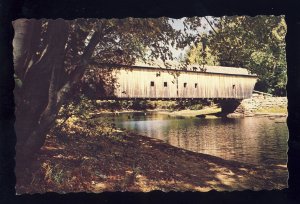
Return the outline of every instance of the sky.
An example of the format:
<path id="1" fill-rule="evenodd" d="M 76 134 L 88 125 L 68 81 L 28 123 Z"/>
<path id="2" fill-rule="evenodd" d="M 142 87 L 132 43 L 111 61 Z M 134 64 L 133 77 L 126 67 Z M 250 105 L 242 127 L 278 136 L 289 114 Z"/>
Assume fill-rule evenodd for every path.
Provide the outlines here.
<path id="1" fill-rule="evenodd" d="M 184 26 L 183 24 L 184 18 L 180 18 L 182 19 L 170 19 L 170 23 L 174 29 L 178 30 L 182 30 L 180 31 L 184 32 Z M 200 27 L 198 31 L 199 34 L 204 33 L 208 33 L 211 29 L 209 25 L 205 19 L 206 18 L 201 18 L 201 24 L 204 25 Z M 182 55 L 184 56 L 184 55 L 188 49 L 188 47 L 187 47 L 184 49 L 182 49 L 178 50 L 173 47 L 170 46 L 170 50 L 172 51 L 173 55 L 173 57 L 178 58 Z M 207 16 L 207 18 L 209 21 L 213 19 L 212 18 L 211 16 Z M 189 31 L 192 33 L 193 33 L 193 31 Z M 189 32 L 188 30 L 187 32 Z"/>

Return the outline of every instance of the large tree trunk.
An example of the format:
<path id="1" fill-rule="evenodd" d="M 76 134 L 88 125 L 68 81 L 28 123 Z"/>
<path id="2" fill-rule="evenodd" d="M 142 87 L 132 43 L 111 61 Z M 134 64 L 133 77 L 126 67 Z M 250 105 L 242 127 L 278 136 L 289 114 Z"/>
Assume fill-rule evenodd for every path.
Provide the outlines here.
<path id="1" fill-rule="evenodd" d="M 30 44 L 35 41 L 36 33 L 31 34 L 32 29 L 28 29 L 36 22 L 30 23 L 24 21 L 22 26 L 15 26 L 16 34 L 14 45 L 19 48 L 15 53 L 16 70 L 20 70 L 19 73 L 23 73 L 22 77 L 20 77 L 22 81 L 22 87 L 15 91 L 16 98 L 18 98 L 16 105 L 16 121 L 15 126 L 17 137 L 17 149 L 16 161 L 17 166 L 22 168 L 30 163 L 34 154 L 44 143 L 46 135 L 51 127 L 54 123 L 55 117 L 58 111 L 55 105 L 58 81 L 57 77 L 60 71 L 64 69 L 64 61 L 65 47 L 68 37 L 68 24 L 63 20 L 57 20 L 48 22 L 48 34 L 49 38 L 47 47 L 42 55 L 38 58 L 30 57 L 31 62 L 27 64 L 23 58 L 27 58 L 36 51 Z M 18 39 L 18 35 L 23 35 L 23 40 L 21 36 Z M 19 27 L 23 32 L 18 32 Z M 25 39 L 28 42 L 24 43 Z"/>
<path id="2" fill-rule="evenodd" d="M 13 25 L 15 29 L 15 33 L 13 42 L 14 66 L 15 72 L 18 76 L 20 78 L 24 78 L 24 76 L 29 67 L 29 63 L 32 62 L 36 61 L 37 54 L 36 53 L 40 44 L 41 36 L 42 24 L 42 20 L 33 20 L 23 19 L 19 19 L 15 21 L 14 20 Z"/>
<path id="3" fill-rule="evenodd" d="M 31 43 L 39 43 L 34 38 L 38 34 L 32 34 L 32 24 L 36 27 L 35 31 L 41 29 L 42 24 L 30 23 L 25 20 L 19 22 L 15 22 L 15 37 L 14 41 L 15 51 L 15 69 L 19 70 L 23 84 L 21 88 L 15 90 L 15 95 L 18 100 L 16 104 L 16 121 L 15 126 L 17 137 L 17 143 L 16 172 L 18 177 L 18 172 L 22 174 L 22 168 L 30 166 L 36 154 L 45 142 L 46 136 L 50 129 L 54 126 L 59 110 L 65 101 L 70 91 L 75 84 L 81 80 L 90 59 L 99 41 L 100 34 L 98 31 L 94 33 L 85 48 L 83 53 L 80 57 L 80 61 L 75 66 L 75 67 L 68 77 L 60 77 L 66 75 L 65 66 L 65 58 L 69 34 L 69 23 L 61 19 L 49 21 L 47 27 L 47 37 L 43 40 L 47 40 L 47 44 L 42 50 L 39 56 L 35 55 L 37 46 Z M 26 63 L 27 58 L 30 58 L 30 62 Z"/>

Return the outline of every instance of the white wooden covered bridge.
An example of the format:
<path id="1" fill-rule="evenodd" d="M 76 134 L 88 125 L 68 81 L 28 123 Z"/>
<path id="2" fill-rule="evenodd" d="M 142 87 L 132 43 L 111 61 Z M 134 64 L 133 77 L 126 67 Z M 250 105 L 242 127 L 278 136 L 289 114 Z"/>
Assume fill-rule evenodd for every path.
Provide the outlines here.
<path id="1" fill-rule="evenodd" d="M 212 66 L 189 65 L 185 67 L 185 70 L 172 68 L 166 68 L 151 66 L 144 66 L 136 65 L 134 66 L 120 66 L 114 69 L 113 73 L 117 82 L 117 87 L 114 92 L 115 98 L 126 99 L 182 99 L 186 98 L 195 99 L 241 99 L 250 98 L 257 80 L 257 76 L 249 73 L 247 69 L 243 68 Z"/>

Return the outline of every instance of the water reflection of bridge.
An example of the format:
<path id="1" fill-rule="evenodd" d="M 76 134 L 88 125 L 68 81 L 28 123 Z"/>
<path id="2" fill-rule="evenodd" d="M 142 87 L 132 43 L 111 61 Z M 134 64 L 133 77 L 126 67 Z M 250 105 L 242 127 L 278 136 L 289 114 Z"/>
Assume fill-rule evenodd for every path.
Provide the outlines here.
<path id="1" fill-rule="evenodd" d="M 198 65 L 189 65 L 185 70 L 179 69 L 171 69 L 141 66 L 120 66 L 115 68 L 113 72 L 118 85 L 114 93 L 116 99 L 142 99 L 155 100 L 198 99 L 212 99 L 219 102 L 224 109 L 232 109 L 232 105 L 236 102 L 246 98 L 251 98 L 257 76 L 249 73 L 247 69 L 243 68 L 212 66 L 207 66 L 201 67 Z"/>

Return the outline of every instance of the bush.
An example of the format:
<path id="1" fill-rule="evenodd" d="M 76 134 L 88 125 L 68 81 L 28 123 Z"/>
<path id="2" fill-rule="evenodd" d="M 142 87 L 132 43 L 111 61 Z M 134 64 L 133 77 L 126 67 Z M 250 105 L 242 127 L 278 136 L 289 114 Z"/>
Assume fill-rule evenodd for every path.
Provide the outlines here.
<path id="1" fill-rule="evenodd" d="M 175 104 L 174 109 L 181 110 L 185 109 L 198 110 L 203 109 L 204 106 L 210 105 L 210 102 L 207 100 L 193 100 L 187 99 L 185 100 L 180 100 L 176 101 L 176 106 Z"/>
<path id="2" fill-rule="evenodd" d="M 153 109 L 153 106 L 146 100 L 134 100 L 132 103 L 131 109 L 136 110 L 140 110 Z"/>

